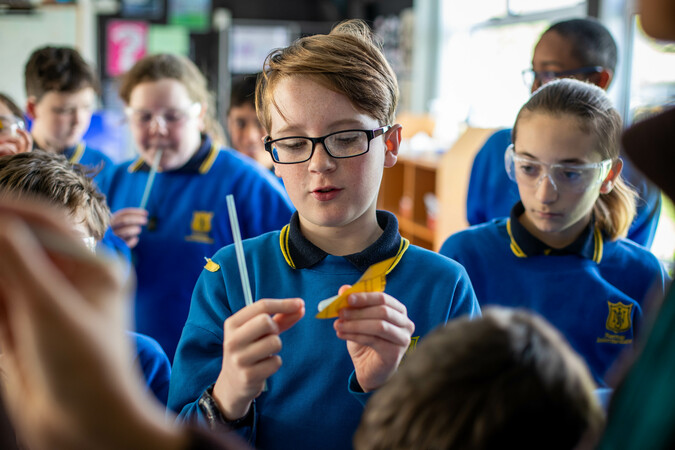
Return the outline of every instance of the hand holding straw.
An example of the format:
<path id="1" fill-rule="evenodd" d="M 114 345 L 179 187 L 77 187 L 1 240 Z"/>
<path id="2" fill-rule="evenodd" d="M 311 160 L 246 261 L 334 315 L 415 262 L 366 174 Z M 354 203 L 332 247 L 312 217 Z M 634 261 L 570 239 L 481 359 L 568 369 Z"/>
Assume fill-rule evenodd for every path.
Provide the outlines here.
<path id="1" fill-rule="evenodd" d="M 226 196 L 227 207 L 234 241 L 235 249 L 242 287 L 246 306 L 250 305 L 253 303 L 246 263 L 244 254 L 242 241 L 235 205 L 233 196 L 231 194 Z M 265 393 L 268 389 L 266 380 L 263 385 L 263 390 Z"/>
<path id="2" fill-rule="evenodd" d="M 162 155 L 163 149 L 160 149 L 156 152 L 146 184 L 141 202 L 139 208 L 145 209 L 149 198 L 149 196 L 159 164 Z"/>

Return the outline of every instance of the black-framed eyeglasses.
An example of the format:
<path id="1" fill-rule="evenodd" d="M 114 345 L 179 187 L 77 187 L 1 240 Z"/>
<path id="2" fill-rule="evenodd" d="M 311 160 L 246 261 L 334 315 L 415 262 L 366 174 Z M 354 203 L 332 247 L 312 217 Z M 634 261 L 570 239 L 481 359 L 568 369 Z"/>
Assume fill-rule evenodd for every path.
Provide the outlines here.
<path id="1" fill-rule="evenodd" d="M 531 68 L 522 71 L 523 80 L 526 86 L 529 88 L 533 85 L 536 80 L 539 80 L 540 84 L 543 85 L 555 79 L 572 77 L 576 75 L 586 75 L 594 73 L 599 73 L 603 71 L 603 66 L 587 66 L 579 68 L 563 71 L 536 71 Z"/>
<path id="2" fill-rule="evenodd" d="M 273 139 L 269 135 L 263 139 L 266 151 L 270 153 L 274 162 L 282 164 L 293 164 L 305 162 L 311 159 L 317 144 L 322 144 L 329 155 L 334 158 L 339 159 L 350 158 L 362 155 L 368 152 L 371 140 L 382 135 L 392 127 L 388 125 L 373 130 L 351 129 L 334 132 L 321 137 L 295 136 Z"/>

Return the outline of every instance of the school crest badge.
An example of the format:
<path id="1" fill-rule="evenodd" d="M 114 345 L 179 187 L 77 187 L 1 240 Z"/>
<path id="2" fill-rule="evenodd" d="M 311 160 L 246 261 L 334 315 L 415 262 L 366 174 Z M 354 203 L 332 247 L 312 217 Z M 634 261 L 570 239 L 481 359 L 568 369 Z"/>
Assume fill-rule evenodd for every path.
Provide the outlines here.
<path id="1" fill-rule="evenodd" d="M 193 214 L 190 227 L 191 229 L 191 234 L 185 238 L 189 241 L 211 244 L 213 240 L 209 234 L 212 229 L 212 220 L 215 213 L 208 211 L 194 211 Z"/>
<path id="2" fill-rule="evenodd" d="M 606 325 L 607 330 L 616 333 L 622 333 L 631 329 L 632 324 L 631 322 L 632 304 L 624 304 L 620 302 L 612 303 L 608 301 L 608 306 L 609 310 Z"/>

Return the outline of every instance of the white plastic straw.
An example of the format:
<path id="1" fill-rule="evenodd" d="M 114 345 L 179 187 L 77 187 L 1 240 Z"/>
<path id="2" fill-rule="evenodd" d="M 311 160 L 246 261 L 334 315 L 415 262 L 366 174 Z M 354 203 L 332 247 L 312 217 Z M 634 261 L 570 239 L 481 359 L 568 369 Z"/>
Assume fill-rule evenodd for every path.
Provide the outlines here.
<path id="1" fill-rule="evenodd" d="M 242 287 L 246 306 L 253 304 L 252 297 L 246 263 L 243 248 L 242 240 L 233 196 L 227 194 L 226 199 L 235 248 Z"/>
<path id="2" fill-rule="evenodd" d="M 162 149 L 160 149 L 156 152 L 146 184 L 141 202 L 139 208 L 145 209 L 148 201 L 150 192 L 153 184 L 156 173 L 157 172 L 162 153 Z"/>

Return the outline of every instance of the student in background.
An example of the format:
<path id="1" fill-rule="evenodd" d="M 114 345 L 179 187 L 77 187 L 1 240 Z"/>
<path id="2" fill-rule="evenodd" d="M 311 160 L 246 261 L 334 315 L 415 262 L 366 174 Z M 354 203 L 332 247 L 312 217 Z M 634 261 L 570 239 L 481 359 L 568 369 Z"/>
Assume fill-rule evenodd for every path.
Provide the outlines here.
<path id="1" fill-rule="evenodd" d="M 609 31 L 601 23 L 591 19 L 571 19 L 554 24 L 542 35 L 534 50 L 531 69 L 524 72 L 524 76 L 530 84 L 532 92 L 553 79 L 562 78 L 572 78 L 590 82 L 606 90 L 612 81 L 617 62 L 617 46 Z M 497 131 L 490 137 L 476 156 L 472 168 L 467 195 L 467 220 L 471 226 L 509 215 L 510 208 L 519 199 L 517 191 L 503 170 L 504 153 L 511 142 L 511 129 Z M 658 223 L 661 206 L 660 191 L 635 170 L 629 161 L 624 161 L 623 178 L 637 190 L 637 213 L 628 233 L 628 238 L 648 248 L 651 246 Z"/>
<path id="2" fill-rule="evenodd" d="M 463 269 L 453 261 L 413 245 L 400 236 L 395 215 L 375 209 L 383 170 L 396 164 L 402 126 L 393 123 L 398 97 L 397 79 L 365 23 L 354 20 L 337 25 L 330 34 L 306 37 L 268 55 L 256 92 L 257 112 L 267 132 L 266 147 L 297 211 L 284 229 L 242 242 L 250 280 L 253 303 L 246 305 L 233 244 L 220 249 L 206 265 L 195 288 L 190 311 L 173 365 L 169 405 L 186 422 L 197 420 L 215 427 L 228 424 L 259 448 L 349 448 L 366 399 L 392 376 L 404 355 L 431 329 L 457 316 L 480 314 L 474 293 Z M 319 302 L 343 292 L 348 284 L 354 284 L 370 266 L 389 259 L 385 292 L 353 293 L 335 321 L 316 319 Z"/>
<path id="3" fill-rule="evenodd" d="M 462 318 L 450 322 L 431 333 L 385 386 L 375 393 L 367 405 L 354 439 L 354 448 L 358 450 L 431 449 L 460 449 L 469 450 L 505 448 L 532 449 L 540 448 L 566 450 L 574 449 L 584 436 L 598 436 L 604 421 L 604 415 L 593 394 L 594 383 L 583 360 L 571 349 L 562 336 L 543 319 L 526 311 L 494 307 L 483 310 L 483 317 L 473 320 Z"/>
<path id="4" fill-rule="evenodd" d="M 18 200 L 6 192 L 0 199 L 0 334 L 2 381 L 2 403 L 22 443 L 32 450 L 85 450 L 89 449 L 166 450 L 210 449 L 231 450 L 249 448 L 231 433 L 217 438 L 200 429 L 176 427 L 166 421 L 164 408 L 146 390 L 137 374 L 126 328 L 128 290 L 122 268 L 115 261 L 95 255 L 85 248 L 81 236 L 75 235 L 64 209 L 26 197 Z M 0 422 L 0 441 L 5 449 L 16 449 L 14 433 Z"/>
<path id="5" fill-rule="evenodd" d="M 0 92 L 0 157 L 30 151 L 32 147 L 32 138 L 25 128 L 25 124 L 22 111 L 10 97 Z"/>
<path id="6" fill-rule="evenodd" d="M 100 178 L 104 172 L 111 169 L 113 164 L 109 157 L 97 150 L 87 147 L 82 138 L 89 126 L 92 114 L 96 106 L 96 96 L 100 85 L 93 69 L 76 50 L 68 47 L 47 46 L 35 50 L 30 56 L 25 68 L 24 78 L 27 98 L 26 111 L 32 122 L 31 131 L 35 147 L 48 152 L 64 154 L 69 162 L 97 168 L 96 181 Z"/>
<path id="7" fill-rule="evenodd" d="M 35 151 L 0 158 L 0 193 L 19 199 L 38 199 L 64 209 L 68 216 L 67 222 L 90 250 L 94 250 L 97 242 L 101 240 L 108 226 L 110 213 L 103 196 L 97 189 L 84 166 L 69 163 L 63 155 Z M 133 332 L 128 332 L 136 350 L 134 362 L 142 371 L 148 388 L 162 403 L 166 404 L 169 388 L 170 368 L 167 356 L 156 341 L 144 335 Z"/>
<path id="8" fill-rule="evenodd" d="M 233 150 L 221 150 L 223 131 L 213 116 L 214 107 L 203 76 L 192 62 L 179 55 L 157 54 L 142 58 L 121 78 L 120 95 L 127 106 L 126 111 L 132 135 L 141 156 L 117 166 L 101 180 L 100 185 L 113 212 L 112 229 L 131 249 L 138 282 L 135 306 L 135 321 L 138 331 L 156 338 L 172 360 L 189 308 L 191 295 L 205 258 L 212 255 L 221 247 L 233 242 L 226 202 L 227 195 L 232 194 L 235 200 L 242 236 L 247 239 L 269 231 L 280 229 L 290 218 L 292 206 L 281 184 L 266 170 Z M 151 169 L 157 157 L 157 171 L 151 178 Z M 141 205 L 147 188 L 146 204 Z"/>
<path id="9" fill-rule="evenodd" d="M 253 74 L 239 77 L 233 81 L 230 99 L 230 105 L 227 115 L 227 130 L 231 146 L 236 150 L 254 159 L 267 168 L 271 170 L 273 161 L 266 152 L 262 140 L 265 135 L 265 131 L 257 117 L 255 107 L 255 90 L 257 75 Z"/>
<path id="10" fill-rule="evenodd" d="M 463 264 L 474 286 L 480 306 L 497 305 L 528 308 L 539 313 L 560 330 L 576 351 L 584 357 L 598 386 L 606 386 L 606 373 L 624 349 L 631 348 L 639 331 L 648 294 L 662 295 L 667 277 L 662 266 L 652 253 L 624 237 L 633 218 L 635 193 L 621 178 L 622 163 L 619 154 L 622 120 L 602 89 L 591 84 L 575 80 L 563 79 L 550 82 L 534 93 L 518 114 L 513 131 L 513 143 L 506 152 L 505 164 L 508 175 L 517 185 L 521 200 L 512 207 L 510 216 L 473 227 L 450 236 L 439 252 Z"/>

